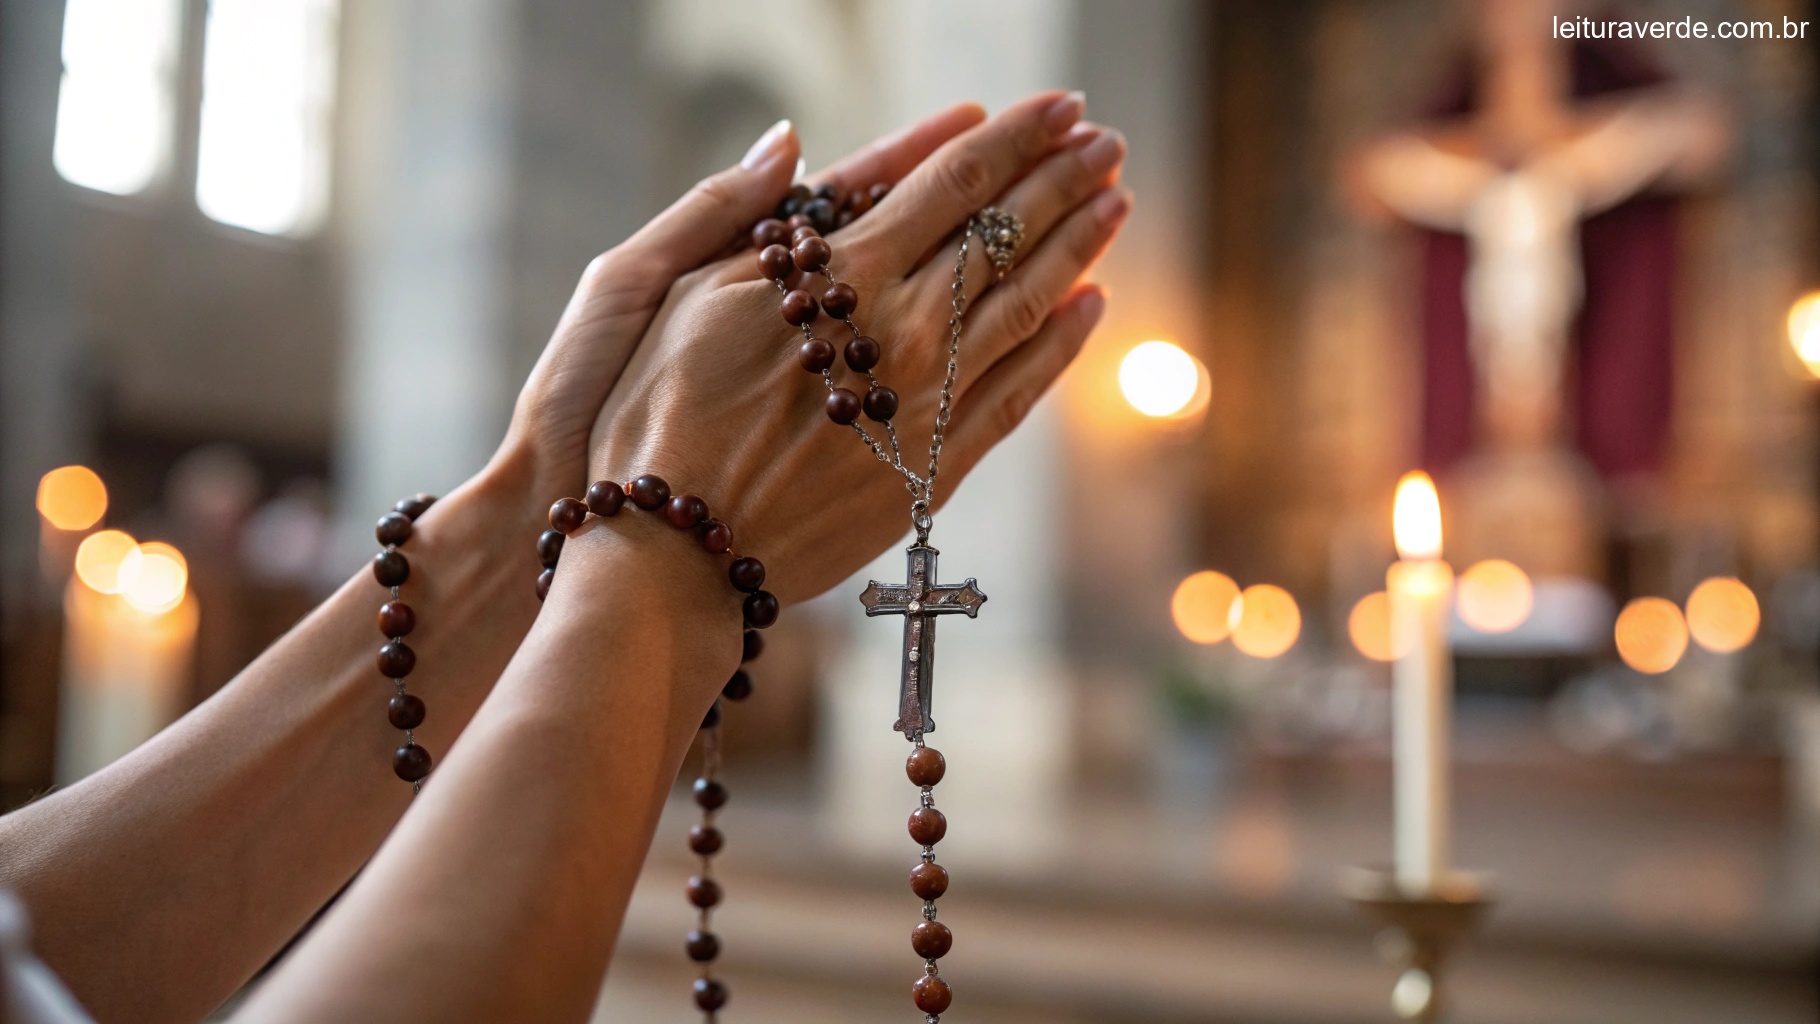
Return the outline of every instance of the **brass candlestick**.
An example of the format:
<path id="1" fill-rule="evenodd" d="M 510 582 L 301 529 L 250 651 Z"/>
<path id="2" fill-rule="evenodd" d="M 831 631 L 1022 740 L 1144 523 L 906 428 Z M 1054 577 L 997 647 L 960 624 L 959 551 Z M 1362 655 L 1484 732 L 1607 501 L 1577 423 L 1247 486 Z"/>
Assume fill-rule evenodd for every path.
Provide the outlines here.
<path id="1" fill-rule="evenodd" d="M 1399 886 L 1392 871 L 1353 867 L 1342 877 L 1343 894 L 1382 927 L 1375 940 L 1380 953 L 1401 971 L 1391 993 L 1391 1007 L 1400 1019 L 1426 1024 L 1441 1021 L 1442 1002 L 1441 970 L 1447 954 L 1474 929 L 1492 904 L 1480 875 L 1451 874 L 1430 893 L 1409 893 Z"/>

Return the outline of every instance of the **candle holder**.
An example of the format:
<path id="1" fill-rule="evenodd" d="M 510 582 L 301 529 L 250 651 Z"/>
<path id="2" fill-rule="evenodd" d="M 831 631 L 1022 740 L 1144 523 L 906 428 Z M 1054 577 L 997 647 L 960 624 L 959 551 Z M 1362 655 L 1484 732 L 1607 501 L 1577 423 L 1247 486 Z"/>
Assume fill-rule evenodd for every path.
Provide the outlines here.
<path id="1" fill-rule="evenodd" d="M 1476 927 L 1493 904 L 1482 876 L 1465 873 L 1450 874 L 1430 892 L 1412 893 L 1399 886 L 1393 871 L 1354 867 L 1343 874 L 1341 888 L 1346 897 L 1382 927 L 1374 941 L 1380 953 L 1401 971 L 1391 993 L 1391 1007 L 1400 1019 L 1426 1024 L 1440 1022 L 1443 1007 L 1441 972 L 1448 953 Z"/>

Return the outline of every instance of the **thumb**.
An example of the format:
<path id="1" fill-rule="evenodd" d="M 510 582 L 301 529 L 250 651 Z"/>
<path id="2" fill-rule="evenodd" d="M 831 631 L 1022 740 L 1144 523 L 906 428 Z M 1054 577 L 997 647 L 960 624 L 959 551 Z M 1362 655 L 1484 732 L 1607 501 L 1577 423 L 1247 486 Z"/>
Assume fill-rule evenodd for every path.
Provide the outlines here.
<path id="1" fill-rule="evenodd" d="M 778 121 L 755 142 L 739 164 L 703 180 L 634 235 L 623 246 L 658 267 L 665 278 L 680 276 L 719 255 L 738 234 L 769 213 L 792 182 L 800 155 L 800 142 L 789 119 Z"/>

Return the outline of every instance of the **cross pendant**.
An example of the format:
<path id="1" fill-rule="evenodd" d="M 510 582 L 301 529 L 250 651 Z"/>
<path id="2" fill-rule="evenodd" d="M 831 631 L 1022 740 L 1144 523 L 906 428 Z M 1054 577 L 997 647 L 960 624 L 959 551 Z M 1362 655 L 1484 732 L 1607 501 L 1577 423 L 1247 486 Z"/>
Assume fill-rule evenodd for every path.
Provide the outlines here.
<path id="1" fill-rule="evenodd" d="M 870 581 L 860 598 L 868 617 L 897 614 L 905 616 L 899 717 L 893 728 L 911 738 L 934 731 L 936 725 L 931 718 L 935 616 L 962 612 L 972 619 L 986 599 L 972 577 L 959 586 L 936 584 L 937 549 L 919 543 L 907 548 L 907 583 L 899 585 Z"/>

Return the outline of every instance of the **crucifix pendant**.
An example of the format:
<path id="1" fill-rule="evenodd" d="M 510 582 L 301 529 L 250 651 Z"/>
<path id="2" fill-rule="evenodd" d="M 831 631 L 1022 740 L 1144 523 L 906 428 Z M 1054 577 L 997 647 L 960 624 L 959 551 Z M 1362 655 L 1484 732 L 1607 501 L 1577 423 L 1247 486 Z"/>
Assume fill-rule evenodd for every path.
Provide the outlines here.
<path id="1" fill-rule="evenodd" d="M 905 616 L 899 717 L 893 728 L 911 738 L 934 731 L 935 725 L 931 716 L 935 622 L 935 616 L 962 612 L 972 619 L 986 599 L 972 577 L 960 585 L 939 585 L 936 580 L 937 549 L 918 542 L 907 549 L 906 584 L 887 584 L 871 580 L 860 598 L 868 617 L 897 614 Z"/>

